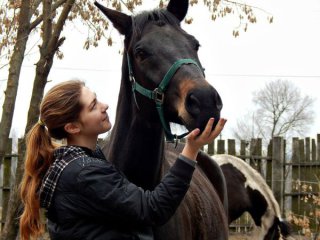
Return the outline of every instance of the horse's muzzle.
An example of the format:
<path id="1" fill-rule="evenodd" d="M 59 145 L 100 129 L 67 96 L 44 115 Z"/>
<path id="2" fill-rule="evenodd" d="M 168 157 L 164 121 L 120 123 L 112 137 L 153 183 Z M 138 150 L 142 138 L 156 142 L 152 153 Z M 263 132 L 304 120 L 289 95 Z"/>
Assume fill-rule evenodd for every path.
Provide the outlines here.
<path id="1" fill-rule="evenodd" d="M 209 118 L 213 117 L 215 120 L 213 128 L 215 127 L 218 122 L 220 118 L 220 113 L 223 105 L 221 98 L 219 94 L 212 86 L 202 88 L 198 88 L 190 90 L 186 97 L 185 102 L 185 108 L 186 110 L 193 120 L 192 128 L 200 128 L 200 130 L 203 130 L 208 122 Z"/>

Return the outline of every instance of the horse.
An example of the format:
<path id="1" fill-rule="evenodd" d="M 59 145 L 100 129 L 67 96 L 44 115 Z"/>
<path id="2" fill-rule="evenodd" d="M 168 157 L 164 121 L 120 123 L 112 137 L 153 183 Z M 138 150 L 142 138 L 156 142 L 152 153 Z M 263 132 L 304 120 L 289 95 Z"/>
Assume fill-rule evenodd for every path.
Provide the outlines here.
<path id="1" fill-rule="evenodd" d="M 288 222 L 281 218 L 281 214 L 279 205 L 274 196 L 271 190 L 260 173 L 243 160 L 237 157 L 225 154 L 219 154 L 211 156 L 218 163 L 222 170 L 227 183 L 228 195 L 228 222 L 229 224 L 240 217 L 244 212 L 248 212 L 254 221 L 255 227 L 252 235 L 252 239 L 259 240 L 264 240 L 293 239 L 291 234 L 292 230 Z"/>
<path id="2" fill-rule="evenodd" d="M 174 142 L 183 136 L 177 136 L 171 132 L 169 122 L 174 122 L 185 126 L 188 131 L 198 127 L 203 130 L 209 118 L 214 116 L 216 124 L 220 117 L 220 112 L 222 108 L 222 101 L 216 89 L 207 82 L 197 53 L 200 45 L 196 38 L 183 30 L 180 25 L 188 10 L 188 0 L 170 0 L 166 8 L 142 12 L 131 16 L 106 7 L 96 2 L 94 3 L 110 21 L 120 34 L 124 35 L 124 51 L 122 63 L 122 73 L 115 122 L 108 140 L 103 147 L 104 154 L 124 173 L 129 180 L 144 189 L 148 190 L 152 189 L 160 182 L 161 178 L 168 170 L 179 154 L 172 143 L 170 147 L 165 144 L 165 140 Z M 177 240 L 188 240 L 199 239 L 221 240 L 228 239 L 227 206 L 227 200 L 226 183 L 221 169 L 212 158 L 204 154 L 199 154 L 197 158 L 197 165 L 188 192 L 173 217 L 165 224 L 151 229 L 142 229 L 141 232 L 153 235 L 154 239 Z"/>

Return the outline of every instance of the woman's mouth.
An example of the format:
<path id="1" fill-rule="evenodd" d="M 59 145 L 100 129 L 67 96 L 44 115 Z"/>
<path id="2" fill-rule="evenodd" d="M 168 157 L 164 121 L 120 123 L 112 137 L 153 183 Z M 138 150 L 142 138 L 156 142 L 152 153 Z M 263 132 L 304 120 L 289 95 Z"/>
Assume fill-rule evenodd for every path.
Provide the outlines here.
<path id="1" fill-rule="evenodd" d="M 107 114 L 103 120 L 104 121 L 108 121 L 109 119 L 108 115 Z"/>

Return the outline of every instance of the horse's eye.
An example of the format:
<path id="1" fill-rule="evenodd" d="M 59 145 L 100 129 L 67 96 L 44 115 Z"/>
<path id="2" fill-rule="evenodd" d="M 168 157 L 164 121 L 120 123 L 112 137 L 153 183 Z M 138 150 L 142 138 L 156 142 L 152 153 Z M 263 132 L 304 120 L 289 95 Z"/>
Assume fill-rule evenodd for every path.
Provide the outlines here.
<path id="1" fill-rule="evenodd" d="M 141 48 L 137 48 L 136 50 L 135 48 L 134 54 L 135 58 L 139 60 L 140 61 L 142 61 L 148 57 L 148 53 Z"/>

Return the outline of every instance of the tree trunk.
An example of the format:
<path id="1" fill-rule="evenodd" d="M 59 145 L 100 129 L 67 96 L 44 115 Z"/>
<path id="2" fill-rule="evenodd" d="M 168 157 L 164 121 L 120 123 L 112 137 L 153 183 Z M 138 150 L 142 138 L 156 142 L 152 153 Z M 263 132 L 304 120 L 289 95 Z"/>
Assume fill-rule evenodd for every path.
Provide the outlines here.
<path id="1" fill-rule="evenodd" d="M 21 2 L 22 3 L 19 15 L 19 25 L 17 35 L 17 39 L 10 62 L 9 74 L 8 78 L 7 87 L 5 93 L 5 100 L 4 100 L 2 116 L 0 124 L 0 166 L 4 155 L 9 136 L 12 123 L 13 116 L 19 81 L 20 74 L 25 52 L 28 39 L 30 31 L 30 17 L 31 15 L 30 0 L 26 0 Z M 16 189 L 19 184 L 21 177 L 17 175 L 16 177 L 16 181 L 19 181 L 12 190 L 10 196 L 7 213 L 6 221 L 0 237 L 1 240 L 7 240 L 14 239 L 17 234 L 17 229 L 16 212 L 18 208 L 14 206 L 20 206 L 15 202 L 20 202 Z"/>
<path id="2" fill-rule="evenodd" d="M 52 31 L 52 22 L 51 18 L 52 6 L 52 0 L 43 0 L 43 42 L 40 48 L 40 58 L 36 66 L 36 75 L 34 81 L 32 93 L 25 132 L 25 135 L 38 120 L 39 116 L 39 104 L 42 99 L 48 76 L 52 66 L 55 53 L 62 44 L 65 39 L 63 38 L 59 39 L 64 25 L 67 18 L 75 1 L 76 0 L 68 0 L 65 4 L 60 16 L 54 29 Z M 3 240 L 15 240 L 18 232 L 17 218 L 18 219 L 20 210 L 21 202 L 18 191 L 18 187 L 21 181 L 23 173 L 23 161 L 19 161 L 18 164 L 16 174 L 17 175 L 14 187 L 14 190 L 10 196 L 8 213 L 4 229 L 0 239 Z M 22 144 L 21 152 L 25 153 L 25 144 Z"/>
<path id="3" fill-rule="evenodd" d="M 44 0 L 44 7 L 43 32 L 44 30 L 43 39 L 43 43 L 40 49 L 40 59 L 37 64 L 36 70 L 36 74 L 33 87 L 30 105 L 28 113 L 27 123 L 25 133 L 27 133 L 38 120 L 39 116 L 39 103 L 41 102 L 46 84 L 47 82 L 47 78 L 50 72 L 53 62 L 54 55 L 58 48 L 62 45 L 65 38 L 59 39 L 64 25 L 67 18 L 75 1 L 76 0 L 68 0 L 65 4 L 60 16 L 55 27 L 52 32 L 52 23 L 50 15 L 51 10 L 51 6 L 47 0 Z"/>
<path id="4" fill-rule="evenodd" d="M 10 62 L 9 74 L 8 78 L 7 87 L 5 91 L 5 99 L 4 99 L 2 115 L 0 125 L 0 167 L 2 162 L 2 159 L 5 153 L 6 145 L 10 133 L 14 111 L 15 104 L 17 93 L 21 68 L 28 39 L 30 31 L 30 0 L 26 0 L 22 2 L 19 18 L 19 26 L 17 34 L 17 39 Z"/>
<path id="5" fill-rule="evenodd" d="M 21 4 L 18 23 L 17 40 L 15 45 L 13 51 L 9 64 L 10 65 L 8 79 L 7 83 L 7 87 L 5 91 L 5 97 L 3 105 L 3 109 L 0 124 L 0 166 L 1 168 L 2 159 L 5 153 L 6 146 L 7 140 L 9 136 L 11 128 L 14 111 L 15 104 L 18 88 L 21 68 L 24 58 L 26 47 L 30 32 L 40 24 L 43 20 L 43 14 L 34 20 L 31 24 L 32 8 L 36 9 L 40 3 L 40 1 L 34 2 L 33 7 L 30 0 L 23 0 Z M 52 12 L 54 11 L 66 2 L 68 0 L 60 0 L 54 3 L 52 8 Z"/>

